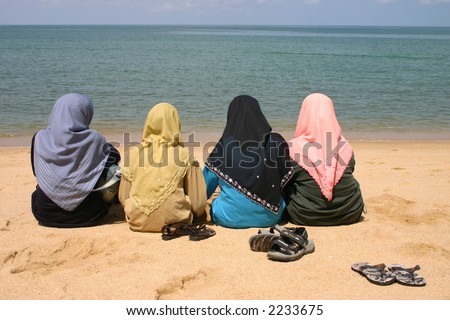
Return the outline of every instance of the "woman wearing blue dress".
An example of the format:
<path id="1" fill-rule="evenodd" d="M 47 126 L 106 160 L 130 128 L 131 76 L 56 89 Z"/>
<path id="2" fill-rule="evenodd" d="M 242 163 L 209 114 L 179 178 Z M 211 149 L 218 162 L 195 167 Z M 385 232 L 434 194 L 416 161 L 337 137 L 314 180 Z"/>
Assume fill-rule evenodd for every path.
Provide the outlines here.
<path id="1" fill-rule="evenodd" d="M 213 221 L 218 225 L 231 228 L 271 227 L 281 220 L 285 205 L 282 193 L 285 186 L 294 173 L 292 161 L 289 156 L 289 149 L 287 143 L 281 135 L 273 132 L 256 99 L 250 96 L 242 95 L 233 99 L 229 106 L 226 126 L 222 136 L 209 156 L 205 164 L 203 171 L 207 188 L 207 198 L 211 197 L 219 186 L 220 190 L 218 197 L 213 199 L 210 213 Z"/>

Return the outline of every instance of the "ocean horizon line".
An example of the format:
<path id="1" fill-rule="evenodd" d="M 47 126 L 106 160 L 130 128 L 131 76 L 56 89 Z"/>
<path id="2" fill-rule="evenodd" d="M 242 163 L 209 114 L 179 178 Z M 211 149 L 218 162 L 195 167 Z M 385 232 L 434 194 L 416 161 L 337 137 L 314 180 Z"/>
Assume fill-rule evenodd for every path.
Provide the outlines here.
<path id="1" fill-rule="evenodd" d="M 169 26 L 190 27 L 194 26 L 217 27 L 289 27 L 307 27 L 322 28 L 320 27 L 329 28 L 450 28 L 450 25 L 375 25 L 369 24 L 365 25 L 363 24 L 359 25 L 357 24 L 353 25 L 345 24 L 273 24 L 213 24 L 183 23 L 179 24 L 173 23 L 159 23 L 155 24 L 147 23 L 149 24 L 137 23 L 117 23 L 113 24 L 97 23 L 76 23 L 78 24 L 70 23 L 65 24 L 63 23 L 34 23 L 26 24 L 28 23 L 16 24 L 6 24 L 0 23 L 0 26 L 117 26 L 121 27 L 132 26 Z"/>

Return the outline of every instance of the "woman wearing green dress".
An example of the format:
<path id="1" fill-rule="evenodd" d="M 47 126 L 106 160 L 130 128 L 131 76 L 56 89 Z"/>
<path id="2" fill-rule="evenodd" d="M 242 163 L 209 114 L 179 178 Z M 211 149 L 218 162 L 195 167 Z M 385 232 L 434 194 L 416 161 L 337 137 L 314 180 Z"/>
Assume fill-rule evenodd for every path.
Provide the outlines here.
<path id="1" fill-rule="evenodd" d="M 324 94 L 314 93 L 305 98 L 302 105 L 298 120 L 294 139 L 289 142 L 290 156 L 296 163 L 294 176 L 287 185 L 285 190 L 286 204 L 286 211 L 291 221 L 297 225 L 326 226 L 351 224 L 359 221 L 364 210 L 364 203 L 359 184 L 353 175 L 355 160 L 353 150 L 350 144 L 341 134 L 341 129 L 336 117 L 332 100 Z"/>

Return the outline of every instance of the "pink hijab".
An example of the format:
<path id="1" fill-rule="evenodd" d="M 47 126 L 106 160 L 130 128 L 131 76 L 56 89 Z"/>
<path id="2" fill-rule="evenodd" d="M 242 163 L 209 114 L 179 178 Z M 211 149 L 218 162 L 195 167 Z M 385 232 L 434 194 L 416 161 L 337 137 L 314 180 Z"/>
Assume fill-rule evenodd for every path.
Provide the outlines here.
<path id="1" fill-rule="evenodd" d="M 323 195 L 330 201 L 332 200 L 334 187 L 340 180 L 352 156 L 353 151 L 350 145 L 341 134 L 341 129 L 336 117 L 332 100 L 325 95 L 318 93 L 313 93 L 306 97 L 303 102 L 299 116 L 295 133 L 295 138 L 290 141 L 290 156 L 303 168 L 312 176 L 319 186 Z"/>

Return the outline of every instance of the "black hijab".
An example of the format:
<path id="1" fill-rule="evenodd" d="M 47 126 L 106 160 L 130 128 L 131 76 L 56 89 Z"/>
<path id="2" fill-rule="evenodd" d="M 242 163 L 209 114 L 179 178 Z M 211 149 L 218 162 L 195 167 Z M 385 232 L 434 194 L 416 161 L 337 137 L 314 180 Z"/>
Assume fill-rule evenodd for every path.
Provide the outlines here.
<path id="1" fill-rule="evenodd" d="M 222 136 L 206 161 L 205 165 L 228 184 L 256 203 L 263 206 L 275 213 L 279 212 L 282 190 L 294 173 L 292 162 L 290 158 L 288 145 L 282 136 L 276 133 L 271 133 L 272 129 L 262 112 L 257 100 L 250 96 L 242 95 L 233 99 L 229 106 L 226 125 Z"/>

